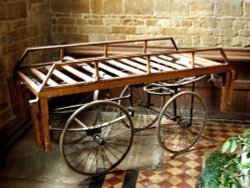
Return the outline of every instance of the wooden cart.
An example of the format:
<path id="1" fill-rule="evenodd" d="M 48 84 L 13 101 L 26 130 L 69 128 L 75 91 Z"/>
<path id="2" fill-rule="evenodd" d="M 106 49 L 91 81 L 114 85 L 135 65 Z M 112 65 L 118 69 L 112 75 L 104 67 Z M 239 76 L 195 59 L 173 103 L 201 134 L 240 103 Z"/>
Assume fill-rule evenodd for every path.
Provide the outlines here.
<path id="1" fill-rule="evenodd" d="M 48 100 L 55 97 L 86 92 L 132 85 L 170 80 L 188 77 L 198 76 L 218 73 L 222 73 L 223 77 L 223 82 L 221 100 L 221 110 L 225 111 L 230 103 L 232 96 L 232 88 L 235 75 L 229 62 L 222 48 L 197 49 L 189 50 L 179 50 L 172 37 L 134 40 L 102 42 L 86 43 L 68 44 L 52 46 L 37 47 L 27 48 L 15 66 L 13 73 L 13 78 L 9 80 L 13 108 L 16 113 L 22 116 L 26 108 L 26 104 L 23 90 L 24 85 L 36 98 L 29 100 L 31 115 L 35 133 L 35 138 L 37 145 L 47 151 L 51 150 L 51 145 L 49 125 L 49 109 Z M 35 51 L 44 51 L 59 50 L 59 55 L 58 60 L 39 63 L 29 64 L 22 64 L 27 55 Z M 199 56 L 204 52 L 211 51 L 217 54 L 225 61 L 219 62 L 204 59 Z M 75 60 L 64 60 L 66 52 L 76 55 L 80 53 L 87 56 L 84 58 L 79 58 Z M 171 46 L 156 48 L 148 43 L 160 42 L 170 42 Z"/>

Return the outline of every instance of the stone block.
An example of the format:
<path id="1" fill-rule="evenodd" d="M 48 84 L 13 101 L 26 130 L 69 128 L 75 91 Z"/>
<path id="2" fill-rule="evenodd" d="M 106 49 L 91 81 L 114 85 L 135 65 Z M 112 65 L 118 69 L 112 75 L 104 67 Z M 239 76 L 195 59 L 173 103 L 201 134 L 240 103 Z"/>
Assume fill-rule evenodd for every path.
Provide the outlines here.
<path id="1" fill-rule="evenodd" d="M 178 0 L 172 1 L 174 0 L 157 0 L 155 3 L 155 11 L 157 14 L 166 15 L 171 17 L 175 16 L 176 17 L 188 16 L 189 14 L 189 1 Z"/>
<path id="2" fill-rule="evenodd" d="M 55 36 L 54 34 L 53 41 L 51 42 L 60 43 L 67 41 L 67 43 L 82 42 L 86 42 L 90 39 L 88 39 L 88 35 L 78 34 L 56 34 Z"/>
<path id="3" fill-rule="evenodd" d="M 87 25 L 89 26 L 85 25 L 87 26 L 80 27 L 79 30 L 80 33 L 88 34 L 99 33 L 110 33 L 110 28 L 105 26 L 93 26 Z"/>
<path id="4" fill-rule="evenodd" d="M 88 19 L 88 24 L 93 25 L 103 25 L 104 20 L 102 19 L 90 19 L 89 21 Z"/>
<path id="5" fill-rule="evenodd" d="M 244 29 L 240 30 L 239 35 L 240 36 L 246 37 L 250 37 L 250 29 L 246 30 L 242 30 Z M 249 42 L 250 44 L 250 41 Z"/>
<path id="6" fill-rule="evenodd" d="M 67 33 L 77 33 L 78 29 L 76 26 L 65 26 L 64 28 L 64 32 Z"/>
<path id="7" fill-rule="evenodd" d="M 216 21 L 216 24 L 217 28 L 223 28 L 227 29 L 228 28 L 232 28 L 233 26 L 233 21 L 227 21 L 224 19 L 220 19 L 222 20 Z"/>
<path id="8" fill-rule="evenodd" d="M 89 23 L 88 20 L 84 19 L 81 19 L 79 18 L 75 20 L 77 26 L 81 26 Z"/>
<path id="9" fill-rule="evenodd" d="M 75 23 L 75 19 L 74 18 L 64 17 L 63 18 L 59 18 L 57 19 L 57 23 L 60 25 L 74 25 Z"/>
<path id="10" fill-rule="evenodd" d="M 177 28 L 173 27 L 171 28 L 162 28 L 160 29 L 160 33 L 161 35 L 170 36 L 177 36 L 186 35 L 188 31 L 186 28 Z"/>
<path id="11" fill-rule="evenodd" d="M 217 37 L 209 36 L 201 36 L 201 44 L 204 46 L 208 46 L 213 47 L 217 46 Z"/>
<path id="12" fill-rule="evenodd" d="M 185 20 L 180 21 L 180 25 L 183 27 L 192 27 L 193 25 L 193 21 L 191 20 L 187 20 L 183 19 Z"/>
<path id="13" fill-rule="evenodd" d="M 149 20 L 145 20 L 145 25 L 150 26 L 156 26 L 158 21 L 157 19 L 147 19 Z"/>
<path id="14" fill-rule="evenodd" d="M 103 41 L 105 41 L 105 34 L 92 34 L 94 35 L 89 35 L 89 42 Z"/>
<path id="15" fill-rule="evenodd" d="M 103 5 L 102 7 L 103 0 L 92 0 L 91 3 L 91 12 L 94 13 L 99 14 L 97 13 L 102 13 L 102 9 Z"/>
<path id="16" fill-rule="evenodd" d="M 106 36 L 106 40 L 110 41 L 111 40 L 126 40 L 126 35 L 118 34 L 110 34 Z"/>
<path id="17" fill-rule="evenodd" d="M 3 47 L 3 55 L 4 55 L 14 52 L 18 50 L 18 43 L 10 43 L 12 44 L 8 44 L 4 46 Z"/>
<path id="18" fill-rule="evenodd" d="M 232 29 L 225 29 L 224 32 L 223 36 L 224 35 L 226 37 L 233 37 L 238 35 L 238 30 Z M 250 36 L 250 35 L 249 34 L 249 36 Z"/>
<path id="19" fill-rule="evenodd" d="M 240 47 L 250 45 L 249 43 L 250 39 L 250 38 L 249 36 L 247 41 L 246 38 L 247 37 L 236 36 L 238 37 L 233 37 L 232 46 L 235 46 Z"/>
<path id="20" fill-rule="evenodd" d="M 217 45 L 222 46 L 232 46 L 232 44 L 233 38 L 231 37 L 220 37 L 219 39 L 218 37 L 217 44 Z"/>
<path id="21" fill-rule="evenodd" d="M 144 25 L 144 19 L 142 18 L 137 18 L 131 19 L 127 18 L 129 19 L 123 19 L 123 25 L 129 25 L 136 26 L 140 26 Z"/>
<path id="22" fill-rule="evenodd" d="M 104 24 L 107 25 L 117 25 L 115 26 L 119 25 L 123 25 L 123 20 L 118 18 L 107 18 L 104 20 Z"/>
<path id="23" fill-rule="evenodd" d="M 2 20 L 6 20 L 8 16 L 7 13 L 6 5 L 5 4 L 1 4 L 0 7 L 0 22 Z"/>
<path id="24" fill-rule="evenodd" d="M 250 0 L 245 0 L 244 3 L 243 8 L 244 6 L 244 14 L 243 15 L 249 18 L 250 16 Z"/>
<path id="25" fill-rule="evenodd" d="M 43 3 L 45 1 L 43 0 L 30 0 L 30 3 Z"/>
<path id="26" fill-rule="evenodd" d="M 236 19 L 238 20 L 233 21 L 233 28 L 235 29 L 239 29 L 246 28 L 246 26 L 248 22 L 240 19 Z"/>
<path id="27" fill-rule="evenodd" d="M 26 18 L 27 16 L 27 12 L 26 3 L 24 2 L 18 2 L 14 3 L 8 3 L 7 6 L 7 14 L 8 20 L 12 20 L 20 18 Z"/>
<path id="28" fill-rule="evenodd" d="M 197 35 L 199 36 L 191 36 L 192 46 L 201 46 L 201 36 Z"/>
<path id="29" fill-rule="evenodd" d="M 144 26 L 140 27 L 136 27 L 136 34 L 148 34 L 155 35 L 159 34 L 159 27 L 153 26 Z"/>
<path id="30" fill-rule="evenodd" d="M 122 6 L 123 0 L 111 0 L 113 1 L 107 0 L 103 0 L 103 11 L 101 11 L 105 14 L 121 14 L 122 12 Z"/>
<path id="31" fill-rule="evenodd" d="M 127 26 L 114 26 L 111 28 L 112 32 L 112 33 L 119 34 L 135 34 L 136 28 L 137 27 Z"/>
<path id="32" fill-rule="evenodd" d="M 208 15 L 212 15 L 213 13 L 213 0 L 191 0 L 191 4 L 190 9 L 191 16 L 196 16 L 203 15 L 201 16 Z"/>
<path id="33" fill-rule="evenodd" d="M 199 19 L 200 23 L 200 27 L 207 28 L 214 28 L 216 22 L 214 18 L 212 17 L 203 17 Z"/>
<path id="34" fill-rule="evenodd" d="M 215 15 L 218 16 L 232 16 L 230 17 L 237 16 L 241 16 L 243 12 L 243 0 L 216 0 L 215 3 Z"/>
<path id="35" fill-rule="evenodd" d="M 54 0 L 52 1 L 51 2 L 51 8 L 53 12 L 61 12 L 78 13 L 88 13 L 90 12 L 89 7 L 89 1 L 87 0 Z"/>
<path id="36" fill-rule="evenodd" d="M 151 15 L 154 11 L 154 0 L 128 0 L 124 1 L 124 13 L 127 14 L 147 14 L 145 15 L 149 14 Z"/>

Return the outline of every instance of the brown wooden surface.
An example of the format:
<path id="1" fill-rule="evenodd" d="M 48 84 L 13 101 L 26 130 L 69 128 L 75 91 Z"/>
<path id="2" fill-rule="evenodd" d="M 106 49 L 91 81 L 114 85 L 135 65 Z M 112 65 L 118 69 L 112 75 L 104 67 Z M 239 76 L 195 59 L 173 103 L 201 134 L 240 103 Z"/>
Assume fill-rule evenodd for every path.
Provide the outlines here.
<path id="1" fill-rule="evenodd" d="M 49 98 L 98 90 L 122 87 L 129 85 L 138 84 L 161 81 L 187 77 L 219 73 L 225 73 L 230 77 L 224 84 L 225 88 L 222 93 L 223 94 L 221 102 L 225 105 L 224 109 L 227 108 L 227 104 L 230 99 L 231 72 L 232 68 L 231 63 L 227 59 L 222 48 L 208 49 L 191 49 L 179 51 L 170 37 L 166 39 L 173 42 L 173 47 L 167 50 L 162 48 L 151 48 L 147 43 L 152 39 L 140 40 L 132 40 L 132 42 L 142 42 L 142 45 L 138 47 L 131 46 L 125 47 L 120 47 L 116 44 L 124 43 L 124 41 L 119 41 L 108 43 L 95 43 L 76 45 L 65 45 L 41 47 L 27 49 L 23 54 L 19 61 L 16 65 L 14 71 L 18 77 L 25 83 L 27 88 L 38 98 L 39 102 L 38 116 L 35 112 L 32 116 L 37 128 L 40 123 L 43 146 L 46 151 L 51 149 L 49 126 L 49 111 L 48 100 Z M 28 52 L 40 50 L 57 49 L 61 51 L 59 59 L 62 60 L 68 49 L 70 49 L 81 46 L 81 48 L 88 47 L 97 46 L 102 48 L 101 57 L 94 51 L 96 57 L 88 58 L 82 57 L 83 54 L 78 54 L 81 58 L 73 61 L 63 61 L 47 62 L 31 65 L 23 65 L 22 62 Z M 198 54 L 216 51 L 221 57 L 222 62 L 215 62 L 211 60 L 202 59 Z M 141 52 L 136 51 L 130 54 L 135 48 Z M 189 62 L 189 67 L 182 61 Z M 118 56 L 115 51 L 120 51 Z M 36 106 L 31 106 L 36 110 Z M 37 141 L 39 144 L 39 135 Z M 136 66 L 137 63 L 141 66 Z"/>

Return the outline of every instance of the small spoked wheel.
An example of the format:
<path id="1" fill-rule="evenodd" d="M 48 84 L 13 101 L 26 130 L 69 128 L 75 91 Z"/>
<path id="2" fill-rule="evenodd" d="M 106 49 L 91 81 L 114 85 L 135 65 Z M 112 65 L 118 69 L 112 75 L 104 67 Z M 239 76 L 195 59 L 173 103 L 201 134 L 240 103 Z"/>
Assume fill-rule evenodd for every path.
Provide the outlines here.
<path id="1" fill-rule="evenodd" d="M 133 122 L 134 128 L 136 131 L 143 130 L 150 127 L 151 126 L 155 123 L 158 117 L 161 107 L 162 109 L 162 104 L 164 104 L 164 96 L 160 95 L 153 95 L 148 93 L 144 91 L 144 85 L 133 85 L 131 86 L 126 86 L 121 93 L 119 102 L 118 103 L 125 107 L 127 109 L 128 109 L 130 115 Z"/>
<path id="2" fill-rule="evenodd" d="M 179 93 L 175 95 L 167 101 L 162 110 L 159 116 L 159 119 L 157 127 L 157 137 L 160 144 L 164 149 L 173 153 L 182 153 L 188 150 L 197 142 L 201 135 L 204 129 L 206 121 L 207 113 L 206 106 L 202 98 L 197 94 L 193 92 L 189 91 L 185 91 Z"/>
<path id="3" fill-rule="evenodd" d="M 72 169 L 80 173 L 87 175 L 100 175 L 106 173 L 117 166 L 126 156 L 131 146 L 133 138 L 133 126 L 131 118 L 125 109 L 118 104 L 114 102 L 106 100 L 99 100 L 87 104 L 81 107 L 71 115 L 67 121 L 64 129 L 62 132 L 60 139 L 60 151 L 67 165 Z M 75 134 L 76 137 L 72 138 L 70 137 Z"/>

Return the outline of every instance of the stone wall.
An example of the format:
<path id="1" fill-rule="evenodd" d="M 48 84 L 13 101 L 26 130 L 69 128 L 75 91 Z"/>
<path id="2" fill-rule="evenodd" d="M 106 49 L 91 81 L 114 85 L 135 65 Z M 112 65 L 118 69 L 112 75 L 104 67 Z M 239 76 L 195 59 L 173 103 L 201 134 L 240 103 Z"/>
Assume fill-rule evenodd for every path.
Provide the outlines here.
<path id="1" fill-rule="evenodd" d="M 68 41 L 96 41 L 126 39 L 135 39 L 148 37 L 173 36 L 179 46 L 238 46 L 242 47 L 250 44 L 250 0 L 244 0 L 175 0 L 107 0 L 52 0 L 51 5 L 52 31 L 53 41 L 58 43 Z"/>
<path id="2" fill-rule="evenodd" d="M 14 115 L 12 113 L 9 96 L 7 82 L 7 78 L 11 75 L 13 67 L 22 53 L 26 47 L 48 44 L 50 31 L 49 7 L 48 0 L 5 0 L 0 2 L 0 81 L 0 121 L 1 123 L 0 128 L 2 127 L 12 119 L 14 119 Z"/>
<path id="3" fill-rule="evenodd" d="M 174 37 L 179 46 L 237 46 L 241 47 L 250 45 L 250 0 L 173 0 L 77 0 L 2 0 L 0 3 L 0 103 L 0 127 L 15 116 L 12 114 L 6 78 L 10 76 L 13 67 L 23 51 L 26 47 L 42 45 L 52 43 L 71 42 L 134 39 L 152 37 L 170 36 Z"/>

